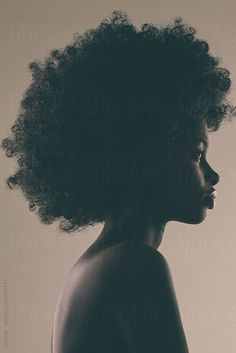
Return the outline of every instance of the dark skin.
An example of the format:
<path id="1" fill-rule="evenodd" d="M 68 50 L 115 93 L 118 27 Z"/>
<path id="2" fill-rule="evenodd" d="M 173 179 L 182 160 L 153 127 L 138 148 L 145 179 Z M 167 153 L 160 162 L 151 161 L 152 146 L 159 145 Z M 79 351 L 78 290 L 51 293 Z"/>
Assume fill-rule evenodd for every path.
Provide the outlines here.
<path id="1" fill-rule="evenodd" d="M 97 239 L 79 259 L 72 269 L 59 299 L 54 324 L 54 337 L 52 337 L 52 353 L 93 353 L 97 352 L 130 353 L 189 353 L 182 324 L 174 288 L 168 264 L 162 254 L 157 250 L 161 243 L 166 225 L 169 221 L 177 221 L 192 224 L 199 224 L 205 219 L 207 207 L 203 198 L 219 180 L 219 176 L 210 166 L 207 161 L 206 152 L 208 145 L 208 133 L 206 124 L 203 123 L 198 141 L 182 144 L 179 148 L 175 149 L 172 161 L 168 161 L 157 203 L 155 208 L 145 217 L 136 215 L 121 217 L 113 215 L 107 216 L 104 227 Z M 104 315 L 107 311 L 113 315 L 113 321 L 109 321 Z M 147 318 L 137 322 L 137 315 Z M 125 316 L 120 320 L 121 311 L 125 309 Z"/>
<path id="2" fill-rule="evenodd" d="M 119 242 L 123 233 L 125 239 L 134 239 L 144 243 L 156 249 L 160 246 L 163 236 L 166 224 L 170 221 L 177 221 L 185 223 L 194 224 L 200 223 L 205 219 L 207 207 L 202 200 L 212 187 L 219 182 L 219 176 L 211 167 L 207 161 L 207 150 L 209 144 L 207 126 L 205 122 L 201 128 L 199 141 L 192 141 L 188 145 L 187 143 L 180 147 L 174 153 L 171 169 L 169 172 L 170 178 L 164 178 L 162 188 L 163 192 L 161 202 L 161 209 L 157 206 L 157 210 L 152 217 L 149 214 L 144 221 L 144 215 L 140 216 L 123 218 L 111 215 L 106 218 L 103 230 L 93 245 L 91 250 L 101 246 L 105 246 L 111 242 L 114 234 L 119 234 Z"/>

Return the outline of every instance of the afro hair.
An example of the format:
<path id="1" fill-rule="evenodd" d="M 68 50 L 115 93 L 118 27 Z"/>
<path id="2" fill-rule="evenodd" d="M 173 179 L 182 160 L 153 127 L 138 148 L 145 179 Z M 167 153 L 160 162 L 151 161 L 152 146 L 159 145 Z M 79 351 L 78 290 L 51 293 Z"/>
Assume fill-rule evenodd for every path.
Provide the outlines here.
<path id="1" fill-rule="evenodd" d="M 59 231 L 72 232 L 103 221 L 109 213 L 132 208 L 141 209 L 144 200 L 151 195 L 152 185 L 158 181 L 158 170 L 161 166 L 162 154 L 164 150 L 170 151 L 180 139 L 191 137 L 191 133 L 197 133 L 199 124 L 205 119 L 209 131 L 216 131 L 223 120 L 234 116 L 235 107 L 226 97 L 231 85 L 230 72 L 225 68 L 218 66 L 221 60 L 209 54 L 209 46 L 207 42 L 196 38 L 196 29 L 187 25 L 181 17 L 177 17 L 164 26 L 155 27 L 152 23 L 144 23 L 139 30 L 132 24 L 124 11 L 115 10 L 109 19 L 103 19 L 97 28 L 89 29 L 83 34 L 75 33 L 72 42 L 63 49 L 53 49 L 44 61 L 35 60 L 28 65 L 32 73 L 32 81 L 24 93 L 15 122 L 11 128 L 12 134 L 2 140 L 2 148 L 6 150 L 7 157 L 16 157 L 19 167 L 16 173 L 7 178 L 6 183 L 12 189 L 16 187 L 20 188 L 29 203 L 29 210 L 36 211 L 42 223 L 49 224 L 60 219 Z"/>

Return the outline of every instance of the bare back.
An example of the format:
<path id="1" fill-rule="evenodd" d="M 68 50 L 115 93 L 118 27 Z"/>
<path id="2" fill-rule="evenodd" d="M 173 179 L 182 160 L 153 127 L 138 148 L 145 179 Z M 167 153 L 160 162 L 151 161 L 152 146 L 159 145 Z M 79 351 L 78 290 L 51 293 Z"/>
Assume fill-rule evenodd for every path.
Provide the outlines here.
<path id="1" fill-rule="evenodd" d="M 158 350 L 152 350 L 159 340 L 158 336 L 152 343 L 152 330 L 157 333 L 164 321 L 159 312 L 161 300 L 169 300 L 168 309 L 172 307 L 173 311 L 168 312 L 177 329 L 179 352 L 184 353 L 188 352 L 178 308 L 173 286 L 167 264 L 162 254 L 144 243 L 125 241 L 108 247 L 91 246 L 78 260 L 68 275 L 59 297 L 55 314 L 52 341 L 52 353 L 94 353 L 105 352 L 121 353 L 158 352 Z M 147 319 L 142 318 L 144 312 Z M 159 323 L 154 321 L 159 317 Z M 164 288 L 164 294 L 160 295 Z M 168 330 L 172 330 L 171 326 Z"/>

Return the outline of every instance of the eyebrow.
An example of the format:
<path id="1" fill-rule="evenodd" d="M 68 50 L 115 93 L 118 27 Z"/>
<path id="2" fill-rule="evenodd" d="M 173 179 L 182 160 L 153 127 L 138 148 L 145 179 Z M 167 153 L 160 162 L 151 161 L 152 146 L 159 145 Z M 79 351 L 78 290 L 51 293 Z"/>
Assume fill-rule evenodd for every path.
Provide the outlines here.
<path id="1" fill-rule="evenodd" d="M 203 143 L 205 147 L 205 149 L 208 149 L 209 145 L 207 141 L 203 138 L 201 138 L 203 137 L 199 138 L 195 137 L 197 138 L 192 139 L 190 143 L 193 145 Z"/>
<path id="2" fill-rule="evenodd" d="M 206 149 L 208 149 L 209 145 L 207 141 L 206 140 L 201 138 L 202 139 L 198 139 L 197 138 L 196 143 L 203 143 Z"/>

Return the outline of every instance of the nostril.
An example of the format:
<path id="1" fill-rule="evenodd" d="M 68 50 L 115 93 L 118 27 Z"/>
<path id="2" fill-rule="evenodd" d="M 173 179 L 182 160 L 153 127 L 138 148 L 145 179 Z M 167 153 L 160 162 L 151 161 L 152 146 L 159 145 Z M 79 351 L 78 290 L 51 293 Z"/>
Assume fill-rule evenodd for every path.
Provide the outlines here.
<path id="1" fill-rule="evenodd" d="M 212 184 L 214 185 L 218 183 L 220 178 L 219 177 L 219 176 L 216 172 L 215 174 L 215 178 L 214 176 Z"/>
<path id="2" fill-rule="evenodd" d="M 216 185 L 218 183 L 220 179 L 219 174 L 215 172 L 211 169 L 211 172 L 210 170 L 208 176 L 208 180 L 209 180 L 211 185 Z"/>

